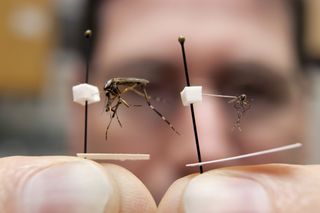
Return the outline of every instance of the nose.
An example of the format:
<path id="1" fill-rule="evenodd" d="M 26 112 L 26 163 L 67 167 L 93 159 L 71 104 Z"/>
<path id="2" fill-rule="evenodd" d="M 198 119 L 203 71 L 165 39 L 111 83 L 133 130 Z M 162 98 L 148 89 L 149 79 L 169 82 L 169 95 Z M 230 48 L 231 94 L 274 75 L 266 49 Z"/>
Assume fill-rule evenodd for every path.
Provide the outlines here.
<path id="1" fill-rule="evenodd" d="M 210 97 L 205 97 L 202 103 L 197 105 L 195 109 L 197 116 L 198 131 L 200 140 L 200 147 L 203 160 L 208 160 L 225 157 L 229 155 L 234 152 L 234 146 L 232 146 L 232 142 L 229 137 L 232 130 L 232 125 L 225 114 L 223 109 L 224 105 L 220 102 L 223 101 L 216 98 Z"/>
<path id="2" fill-rule="evenodd" d="M 226 101 L 210 97 L 204 97 L 202 102 L 194 104 L 194 108 L 199 141 L 199 145 L 202 159 L 202 161 L 211 160 L 225 157 L 233 155 L 236 151 L 236 147 L 233 143 L 230 136 L 232 131 L 232 124 L 222 108 L 226 106 L 220 101 Z M 188 129 L 187 133 L 182 136 L 185 144 L 183 152 L 181 155 L 181 163 L 191 162 L 197 161 L 197 156 L 194 133 L 192 126 L 191 113 L 189 112 L 183 115 L 190 117 L 183 120 L 184 129 Z"/>

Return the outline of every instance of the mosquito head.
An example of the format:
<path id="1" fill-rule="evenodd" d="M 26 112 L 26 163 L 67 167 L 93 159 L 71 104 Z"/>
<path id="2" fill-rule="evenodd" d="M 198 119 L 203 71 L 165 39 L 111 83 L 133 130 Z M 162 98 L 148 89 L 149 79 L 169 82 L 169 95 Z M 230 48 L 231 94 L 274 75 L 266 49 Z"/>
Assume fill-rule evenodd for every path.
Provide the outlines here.
<path id="1" fill-rule="evenodd" d="M 108 80 L 105 84 L 104 89 L 106 92 L 112 83 L 112 79 Z"/>
<path id="2" fill-rule="evenodd" d="M 240 95 L 240 100 L 242 101 L 246 100 L 247 96 L 245 94 L 241 94 L 243 95 Z"/>
<path id="3" fill-rule="evenodd" d="M 108 95 L 108 93 L 114 95 L 118 95 L 120 91 L 119 90 L 118 86 L 116 82 L 112 81 L 112 79 L 107 82 L 106 83 L 104 87 L 104 90 L 106 94 L 107 97 Z"/>

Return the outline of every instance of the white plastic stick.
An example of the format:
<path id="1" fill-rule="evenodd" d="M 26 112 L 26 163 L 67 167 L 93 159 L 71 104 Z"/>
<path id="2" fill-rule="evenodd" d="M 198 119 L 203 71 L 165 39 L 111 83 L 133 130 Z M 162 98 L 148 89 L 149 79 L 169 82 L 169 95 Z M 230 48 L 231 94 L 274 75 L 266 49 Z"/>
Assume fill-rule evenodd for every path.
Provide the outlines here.
<path id="1" fill-rule="evenodd" d="M 192 167 L 204 165 L 208 164 L 217 163 L 234 160 L 251 157 L 261 155 L 266 154 L 283 151 L 300 147 L 303 145 L 300 143 L 296 143 L 294 144 L 288 145 L 276 148 L 260 151 L 248 154 L 241 155 L 227 158 L 220 159 L 198 163 L 187 164 L 186 166 L 188 167 Z"/>
<path id="2" fill-rule="evenodd" d="M 226 98 L 233 99 L 238 97 L 236 96 L 222 95 L 215 94 L 211 94 L 203 93 L 203 96 L 208 96 L 222 98 Z"/>
<path id="3" fill-rule="evenodd" d="M 150 159 L 150 155 L 148 154 L 129 154 L 111 153 L 77 153 L 77 156 L 81 158 L 92 160 L 118 160 L 122 161 L 129 160 L 148 160 Z"/>

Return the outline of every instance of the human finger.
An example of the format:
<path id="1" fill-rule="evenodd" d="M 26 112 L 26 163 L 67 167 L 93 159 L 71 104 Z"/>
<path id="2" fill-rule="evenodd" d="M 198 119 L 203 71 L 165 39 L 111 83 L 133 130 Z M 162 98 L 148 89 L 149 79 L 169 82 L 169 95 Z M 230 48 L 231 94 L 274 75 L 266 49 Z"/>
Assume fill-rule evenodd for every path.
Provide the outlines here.
<path id="1" fill-rule="evenodd" d="M 209 212 L 280 212 L 298 212 L 318 212 L 320 205 L 320 166 L 316 165 L 305 166 L 297 165 L 271 164 L 263 165 L 225 168 L 208 171 L 200 175 L 188 176 L 178 180 L 170 187 L 159 205 L 158 212 L 185 212 L 187 213 L 200 212 L 204 213 Z"/>
<path id="2" fill-rule="evenodd" d="M 155 204 L 150 194 L 137 178 L 128 171 L 124 169 L 120 169 L 116 166 L 104 167 L 94 162 L 74 157 L 57 156 L 53 157 L 45 156 L 47 157 L 9 157 L 0 159 L 0 212 L 24 213 L 51 212 L 75 212 L 79 213 L 86 212 L 145 212 L 153 209 L 155 211 Z M 124 200 L 122 196 L 127 196 L 126 192 L 120 187 L 125 184 L 119 182 L 123 181 L 114 178 L 116 172 L 121 172 L 121 175 L 127 177 L 126 181 L 127 185 L 134 186 L 130 192 L 131 196 L 145 197 L 134 211 L 125 207 L 129 205 L 121 201 L 129 202 L 128 200 Z"/>

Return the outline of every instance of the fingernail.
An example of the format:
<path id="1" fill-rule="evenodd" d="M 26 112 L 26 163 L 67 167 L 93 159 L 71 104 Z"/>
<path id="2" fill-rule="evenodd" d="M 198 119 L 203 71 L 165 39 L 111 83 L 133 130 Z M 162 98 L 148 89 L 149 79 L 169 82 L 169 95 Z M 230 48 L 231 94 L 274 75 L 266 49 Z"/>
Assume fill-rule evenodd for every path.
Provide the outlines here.
<path id="1" fill-rule="evenodd" d="M 258 183 L 252 180 L 243 178 L 222 176 L 203 175 L 205 176 L 199 176 L 192 180 L 190 182 L 186 188 L 183 199 L 184 209 L 186 213 L 196 213 L 229 212 L 238 212 L 236 213 L 246 212 L 263 213 L 272 212 L 271 207 L 271 202 L 265 189 Z"/>
<path id="2" fill-rule="evenodd" d="M 103 212 L 107 204 L 109 199 L 112 195 L 113 189 L 109 179 L 99 167 L 90 162 L 84 161 L 77 161 L 53 166 L 37 173 L 28 180 L 22 189 L 20 196 L 20 207 L 18 212 L 34 213 L 43 212 L 75 212 L 79 213 L 86 212 Z"/>

